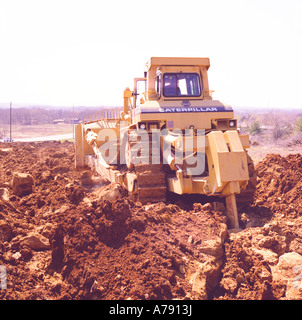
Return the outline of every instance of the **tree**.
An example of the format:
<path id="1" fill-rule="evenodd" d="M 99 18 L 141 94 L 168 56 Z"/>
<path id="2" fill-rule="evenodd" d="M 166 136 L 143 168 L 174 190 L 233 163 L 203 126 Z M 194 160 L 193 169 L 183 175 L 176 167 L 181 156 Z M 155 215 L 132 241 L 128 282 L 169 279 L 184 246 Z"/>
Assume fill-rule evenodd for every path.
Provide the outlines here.
<path id="1" fill-rule="evenodd" d="M 276 113 L 272 113 L 269 115 L 271 123 L 273 127 L 272 132 L 272 138 L 276 141 L 281 138 L 285 136 L 288 133 L 286 125 L 286 121 L 280 116 L 281 115 Z"/>
<path id="2" fill-rule="evenodd" d="M 260 125 L 258 121 L 254 121 L 251 125 L 249 131 L 250 134 L 253 135 L 262 133 L 262 130 Z"/>
<path id="3" fill-rule="evenodd" d="M 295 131 L 300 132 L 302 132 L 302 117 L 299 117 L 296 122 L 295 127 Z"/>

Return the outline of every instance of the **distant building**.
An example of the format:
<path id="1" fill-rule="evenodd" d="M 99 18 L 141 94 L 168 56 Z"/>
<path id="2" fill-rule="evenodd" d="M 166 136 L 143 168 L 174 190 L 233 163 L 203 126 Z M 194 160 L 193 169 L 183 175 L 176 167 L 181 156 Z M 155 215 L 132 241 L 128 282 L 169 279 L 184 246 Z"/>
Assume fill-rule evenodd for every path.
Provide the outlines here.
<path id="1" fill-rule="evenodd" d="M 274 126 L 262 125 L 261 124 L 261 129 L 264 130 L 270 130 L 274 129 Z"/>
<path id="2" fill-rule="evenodd" d="M 9 137 L 4 137 L 3 140 L 3 142 L 13 142 L 14 140 Z"/>
<path id="3" fill-rule="evenodd" d="M 64 119 L 57 119 L 53 120 L 53 123 L 56 124 L 64 124 Z"/>
<path id="4" fill-rule="evenodd" d="M 57 119 L 53 120 L 53 123 L 56 124 L 76 124 L 80 123 L 80 119 L 78 118 L 67 118 L 65 119 Z"/>
<path id="5" fill-rule="evenodd" d="M 68 118 L 63 120 L 65 121 L 63 122 L 71 124 L 76 124 L 80 123 L 80 119 L 78 118 Z"/>

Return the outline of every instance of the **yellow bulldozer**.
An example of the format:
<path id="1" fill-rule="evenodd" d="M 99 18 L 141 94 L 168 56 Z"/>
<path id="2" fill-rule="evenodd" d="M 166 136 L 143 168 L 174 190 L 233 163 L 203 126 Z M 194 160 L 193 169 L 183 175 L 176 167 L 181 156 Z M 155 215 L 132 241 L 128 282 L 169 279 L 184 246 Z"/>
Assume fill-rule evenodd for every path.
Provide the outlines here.
<path id="1" fill-rule="evenodd" d="M 230 228 L 239 228 L 236 200 L 236 196 L 245 192 L 251 197 L 252 193 L 247 188 L 253 176 L 253 164 L 246 150 L 250 145 L 248 135 L 241 135 L 237 127 L 237 122 L 231 107 L 217 100 L 213 100 L 208 82 L 209 58 L 151 57 L 145 66 L 144 77 L 134 79 L 133 91 L 126 87 L 124 94 L 124 107 L 103 109 L 85 119 L 83 123 L 75 125 L 76 168 L 91 167 L 110 181 L 119 183 L 127 189 L 130 197 L 142 203 L 165 201 L 167 191 L 179 194 L 200 194 L 225 198 Z"/>

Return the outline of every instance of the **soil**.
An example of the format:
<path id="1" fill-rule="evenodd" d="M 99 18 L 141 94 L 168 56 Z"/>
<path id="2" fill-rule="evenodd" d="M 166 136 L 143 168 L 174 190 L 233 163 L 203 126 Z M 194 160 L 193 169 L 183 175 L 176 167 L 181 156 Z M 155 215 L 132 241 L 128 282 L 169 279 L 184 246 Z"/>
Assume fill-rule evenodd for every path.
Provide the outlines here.
<path id="1" fill-rule="evenodd" d="M 289 253 L 302 254 L 302 202 L 301 198 L 302 184 L 302 155 L 298 154 L 283 157 L 272 153 L 256 165 L 258 177 L 257 189 L 253 203 L 239 208 L 240 230 L 227 230 L 228 223 L 222 202 L 198 203 L 196 198 L 171 198 L 165 203 L 143 205 L 128 198 L 124 189 L 120 185 L 109 184 L 86 170 L 79 171 L 74 169 L 74 144 L 67 141 L 63 143 L 55 142 L 0 144 L 0 265 L 6 267 L 7 289 L 0 289 L 0 299 L 12 300 L 61 299 L 99 299 L 114 300 L 141 299 L 288 299 L 289 281 L 276 276 L 282 256 Z M 16 172 L 31 175 L 34 183 L 30 192 L 15 194 L 11 182 Z"/>

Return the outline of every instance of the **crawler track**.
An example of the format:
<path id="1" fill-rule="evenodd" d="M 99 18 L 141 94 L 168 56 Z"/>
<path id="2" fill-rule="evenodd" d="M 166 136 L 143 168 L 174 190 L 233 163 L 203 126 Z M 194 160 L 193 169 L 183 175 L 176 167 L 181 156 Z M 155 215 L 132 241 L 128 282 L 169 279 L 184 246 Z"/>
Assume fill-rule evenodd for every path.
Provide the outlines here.
<path id="1" fill-rule="evenodd" d="M 141 202 L 143 205 L 149 202 L 153 203 L 154 202 L 166 201 L 166 192 L 167 190 L 166 185 L 165 174 L 162 169 L 162 164 L 139 164 L 135 166 L 135 172 L 137 176 L 136 185 L 133 192 L 132 192 L 131 196 L 133 200 Z"/>

